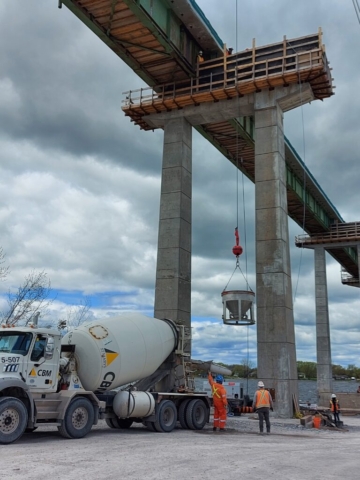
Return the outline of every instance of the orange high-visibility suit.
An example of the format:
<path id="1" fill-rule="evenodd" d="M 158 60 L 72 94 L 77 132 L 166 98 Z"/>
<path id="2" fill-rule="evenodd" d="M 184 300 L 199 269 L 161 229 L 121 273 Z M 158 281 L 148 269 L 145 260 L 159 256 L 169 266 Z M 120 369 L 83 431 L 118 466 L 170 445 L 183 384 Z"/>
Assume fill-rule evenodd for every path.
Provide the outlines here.
<path id="1" fill-rule="evenodd" d="M 226 396 L 226 391 L 225 387 L 221 384 L 215 382 L 211 374 L 209 372 L 208 376 L 208 380 L 211 386 L 212 395 L 213 399 L 214 411 L 214 417 L 213 428 L 220 428 L 220 430 L 224 429 L 226 424 L 227 414 L 227 410 L 226 408 L 228 403 Z"/>

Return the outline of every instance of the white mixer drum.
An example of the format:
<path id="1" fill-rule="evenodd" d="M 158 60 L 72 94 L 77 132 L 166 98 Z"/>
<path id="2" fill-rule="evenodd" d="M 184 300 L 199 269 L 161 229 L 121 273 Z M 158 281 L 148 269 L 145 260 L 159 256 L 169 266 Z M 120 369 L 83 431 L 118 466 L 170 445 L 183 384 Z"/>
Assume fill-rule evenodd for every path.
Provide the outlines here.
<path id="1" fill-rule="evenodd" d="M 142 379 L 152 374 L 164 361 L 177 346 L 177 334 L 173 325 L 165 320 L 161 320 L 134 313 L 109 318 L 81 325 L 64 336 L 61 344 L 68 345 L 75 345 L 75 356 L 77 364 L 77 372 L 84 388 L 90 391 L 103 392 L 134 381 Z"/>

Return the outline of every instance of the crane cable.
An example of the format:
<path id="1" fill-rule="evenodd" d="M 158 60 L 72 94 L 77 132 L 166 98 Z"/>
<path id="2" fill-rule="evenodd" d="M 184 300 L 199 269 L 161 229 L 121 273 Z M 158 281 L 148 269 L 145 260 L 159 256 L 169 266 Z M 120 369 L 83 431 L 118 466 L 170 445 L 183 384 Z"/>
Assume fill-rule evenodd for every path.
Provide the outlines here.
<path id="1" fill-rule="evenodd" d="M 359 0 L 352 0 L 355 11 L 359 24 L 360 24 L 360 7 L 358 1 Z"/>
<path id="2" fill-rule="evenodd" d="M 302 229 L 302 233 L 305 234 L 306 209 L 306 151 L 305 134 L 304 117 L 303 104 L 302 87 L 302 83 L 300 75 L 300 71 L 298 71 L 298 81 L 300 92 L 300 99 L 301 107 L 300 105 L 301 113 L 302 134 L 303 152 L 303 210 Z M 300 255 L 298 271 L 297 278 L 294 290 L 293 297 L 293 303 L 295 303 L 300 276 L 302 263 L 303 251 L 303 247 L 300 250 Z M 288 41 L 288 45 L 292 48 L 295 53 L 297 53 L 294 47 Z"/>
<path id="3" fill-rule="evenodd" d="M 238 268 L 244 277 L 246 282 L 247 290 L 253 291 L 249 285 L 248 280 L 248 266 L 246 224 L 245 194 L 244 176 L 243 157 L 241 157 L 242 186 L 243 214 L 244 239 L 245 255 L 245 276 L 242 271 L 239 263 L 239 259 L 237 256 L 236 266 L 233 275 L 235 272 L 236 268 Z M 237 123 L 236 125 L 236 204 L 237 206 L 236 211 L 237 215 L 236 219 L 237 221 L 236 225 L 237 225 L 235 232 L 238 232 L 239 220 L 239 178 L 238 180 L 239 172 L 239 131 Z M 246 392 L 248 396 L 249 390 L 249 325 L 247 325 L 246 369 Z M 238 0 L 236 0 L 236 47 L 236 54 L 239 50 L 238 45 Z M 238 104 L 238 117 L 237 122 L 240 117 L 240 98 L 238 94 L 237 100 Z M 237 65 L 238 59 L 237 57 L 235 71 L 237 74 Z M 237 77 L 235 74 L 235 81 L 237 84 Z M 232 276 L 229 281 L 231 280 Z"/>
<path id="4" fill-rule="evenodd" d="M 244 177 L 244 173 L 242 168 L 242 188 L 243 210 L 244 234 L 245 256 L 245 276 L 240 266 L 239 255 L 236 255 L 236 263 L 235 268 L 230 278 L 223 291 L 227 291 L 226 290 L 236 270 L 239 269 L 244 278 L 246 283 L 247 289 L 253 291 L 249 285 L 248 280 L 248 267 L 247 246 L 246 223 L 245 194 Z M 237 246 L 238 244 L 238 234 L 237 234 L 239 227 L 239 158 L 241 152 L 239 146 L 239 130 L 236 125 L 236 194 L 236 224 L 235 233 L 237 240 Z M 238 0 L 236 0 L 236 10 L 235 21 L 236 25 L 235 29 L 236 41 L 236 53 L 238 50 Z M 240 100 L 238 95 L 238 119 L 240 116 Z M 237 64 L 238 60 L 236 57 L 236 62 L 235 73 L 237 70 Z M 241 156 L 241 163 L 243 163 L 243 159 Z M 235 77 L 235 82 L 237 82 L 236 75 Z"/>

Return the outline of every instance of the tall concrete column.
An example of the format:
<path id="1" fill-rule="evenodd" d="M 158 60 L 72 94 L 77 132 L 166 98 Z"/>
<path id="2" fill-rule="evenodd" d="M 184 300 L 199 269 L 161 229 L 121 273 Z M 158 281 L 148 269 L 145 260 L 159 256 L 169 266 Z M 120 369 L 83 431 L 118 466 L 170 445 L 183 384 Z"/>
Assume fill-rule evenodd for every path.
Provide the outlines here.
<path id="1" fill-rule="evenodd" d="M 315 273 L 315 288 L 316 310 L 316 333 L 317 355 L 317 386 L 321 405 L 327 405 L 332 389 L 332 375 L 331 352 L 330 332 L 329 319 L 328 302 L 325 249 L 322 246 L 314 247 Z"/>
<path id="2" fill-rule="evenodd" d="M 257 312 L 258 366 L 258 378 L 264 381 L 266 387 L 275 388 L 275 410 L 279 416 L 290 418 L 293 414 L 293 394 L 298 398 L 298 386 L 292 293 L 288 224 L 286 181 L 286 169 L 284 149 L 283 112 L 276 100 L 276 91 L 263 91 L 255 95 L 255 181 L 256 207 L 256 266 Z"/>
<path id="3" fill-rule="evenodd" d="M 166 121 L 164 125 L 164 138 L 160 211 L 156 281 L 154 314 L 156 318 L 169 318 L 190 328 L 191 322 L 191 207 L 192 185 L 192 127 L 183 117 Z M 186 349 L 190 354 L 191 346 L 189 341 Z"/>

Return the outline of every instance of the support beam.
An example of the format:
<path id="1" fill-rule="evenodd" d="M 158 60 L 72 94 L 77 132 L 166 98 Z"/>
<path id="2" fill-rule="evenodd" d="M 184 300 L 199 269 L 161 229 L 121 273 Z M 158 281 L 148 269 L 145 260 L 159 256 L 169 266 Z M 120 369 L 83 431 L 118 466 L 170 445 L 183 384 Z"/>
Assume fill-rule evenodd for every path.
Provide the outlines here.
<path id="1" fill-rule="evenodd" d="M 256 274 L 257 296 L 258 374 L 258 378 L 264 381 L 266 387 L 275 388 L 275 410 L 280 417 L 293 417 L 293 394 L 298 398 L 298 386 L 291 278 L 286 185 L 286 167 L 284 149 L 283 111 L 278 102 L 280 92 L 273 91 L 269 92 L 263 91 L 255 95 L 255 163 L 256 229 Z"/>
<path id="2" fill-rule="evenodd" d="M 186 118 L 189 123 L 194 126 L 209 124 L 220 122 L 246 116 L 252 116 L 254 113 L 254 102 L 257 94 L 251 93 L 242 97 L 234 96 L 230 98 L 216 102 L 208 101 L 194 105 L 188 105 L 181 108 L 176 107 L 170 111 L 163 111 L 144 115 L 142 118 L 147 125 L 153 129 L 163 127 L 165 122 L 171 119 Z M 313 100 L 313 96 L 310 84 L 303 84 L 301 88 L 296 83 L 287 87 L 278 87 L 270 92 L 265 89 L 262 93 L 271 95 L 273 97 L 275 93 L 283 112 L 295 108 L 301 103 L 307 103 Z M 135 102 L 127 112 L 130 113 L 141 107 Z M 154 99 L 157 94 L 154 92 Z M 160 106 L 162 102 L 161 99 L 159 104 Z M 125 111 L 127 107 L 122 108 Z M 148 95 L 151 93 L 149 89 Z"/>
<path id="3" fill-rule="evenodd" d="M 332 391 L 332 373 L 331 354 L 330 331 L 329 320 L 328 301 L 327 284 L 325 250 L 323 246 L 318 246 L 314 248 L 315 269 L 315 287 L 316 309 L 316 332 L 317 354 L 317 383 L 318 393 L 321 398 L 328 396 L 329 398 Z"/>
<path id="4" fill-rule="evenodd" d="M 192 186 L 192 127 L 184 118 L 165 121 L 160 209 L 157 264 L 154 314 L 156 318 L 169 318 L 190 328 L 191 322 L 191 208 Z M 186 352 L 191 353 L 191 345 L 187 345 Z"/>

